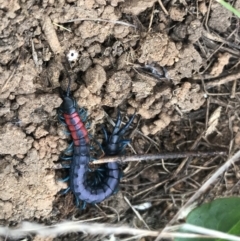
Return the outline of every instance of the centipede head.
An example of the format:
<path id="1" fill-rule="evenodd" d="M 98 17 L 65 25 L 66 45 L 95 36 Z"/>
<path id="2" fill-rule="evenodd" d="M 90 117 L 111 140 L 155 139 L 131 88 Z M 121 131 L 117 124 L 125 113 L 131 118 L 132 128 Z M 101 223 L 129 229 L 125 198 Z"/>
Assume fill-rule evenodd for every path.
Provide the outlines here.
<path id="1" fill-rule="evenodd" d="M 62 111 L 67 114 L 71 114 L 75 112 L 76 112 L 76 103 L 74 99 L 75 98 L 73 98 L 69 96 L 65 96 L 64 98 L 63 96 L 63 101 L 60 108 L 61 108 Z"/>

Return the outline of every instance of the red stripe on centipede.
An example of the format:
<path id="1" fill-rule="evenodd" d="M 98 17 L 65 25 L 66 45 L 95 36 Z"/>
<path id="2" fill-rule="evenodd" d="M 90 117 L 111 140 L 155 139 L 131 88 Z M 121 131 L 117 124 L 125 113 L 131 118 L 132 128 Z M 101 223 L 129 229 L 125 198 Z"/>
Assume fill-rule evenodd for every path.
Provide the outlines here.
<path id="1" fill-rule="evenodd" d="M 84 138 L 87 144 L 88 142 L 89 144 L 89 140 L 87 131 L 79 116 L 77 112 L 73 112 L 75 113 L 69 115 L 67 114 L 63 114 L 64 116 L 64 118 L 69 129 L 75 145 L 81 145 L 81 141 L 80 139 Z"/>

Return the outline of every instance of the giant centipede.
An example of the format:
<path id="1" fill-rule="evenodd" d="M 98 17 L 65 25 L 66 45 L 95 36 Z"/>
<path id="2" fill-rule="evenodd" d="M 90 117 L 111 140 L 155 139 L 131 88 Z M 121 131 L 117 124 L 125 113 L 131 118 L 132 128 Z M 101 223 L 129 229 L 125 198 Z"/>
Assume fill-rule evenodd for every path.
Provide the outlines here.
<path id="1" fill-rule="evenodd" d="M 82 120 L 77 107 L 75 99 L 70 94 L 71 77 L 68 74 L 69 81 L 67 91 L 62 97 L 63 101 L 59 109 L 63 119 L 67 126 L 73 141 L 73 153 L 70 168 L 69 178 L 70 184 L 69 188 L 73 193 L 78 201 L 94 204 L 99 203 L 114 194 L 118 187 L 122 173 L 118 163 L 117 162 L 102 164 L 95 172 L 90 172 L 89 165 L 91 159 L 90 154 L 90 142 L 87 130 Z M 107 135 L 107 130 L 103 129 L 105 139 L 102 147 L 106 156 L 117 155 L 122 152 L 129 140 L 124 140 L 123 136 L 133 121 L 135 115 L 134 114 L 121 130 L 120 128 L 121 122 L 121 116 L 119 111 L 116 124 L 111 135 Z M 91 179 L 90 176 L 94 176 Z"/>

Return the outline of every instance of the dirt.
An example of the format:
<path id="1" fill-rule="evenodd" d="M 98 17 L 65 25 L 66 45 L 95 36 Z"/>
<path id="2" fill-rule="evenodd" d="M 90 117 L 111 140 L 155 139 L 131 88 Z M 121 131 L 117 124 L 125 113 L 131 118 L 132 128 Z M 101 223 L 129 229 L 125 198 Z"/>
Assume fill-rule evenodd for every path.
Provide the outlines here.
<path id="1" fill-rule="evenodd" d="M 209 1 L 162 1 L 165 9 L 160 6 L 158 0 L 133 1 L 115 0 L 65 0 L 58 1 L 50 0 L 38 1 L 28 0 L 8 1 L 0 0 L 1 31 L 0 38 L 0 118 L 0 219 L 3 224 L 25 220 L 51 221 L 70 218 L 76 214 L 81 220 L 81 213 L 68 198 L 72 195 L 59 196 L 58 192 L 67 185 L 56 181 L 60 176 L 65 176 L 65 171 L 54 169 L 61 153 L 68 145 L 70 141 L 58 119 L 57 109 L 61 104 L 61 91 L 66 91 L 68 82 L 67 69 L 72 80 L 71 91 L 78 105 L 88 111 L 88 119 L 91 124 L 90 130 L 96 140 L 101 140 L 103 136 L 100 129 L 102 124 L 109 126 L 107 116 L 115 119 L 117 106 L 125 117 L 137 113 L 133 127 L 137 129 L 132 134 L 132 149 L 127 149 L 128 154 L 156 153 L 170 151 L 186 151 L 197 147 L 203 150 L 229 148 L 231 140 L 235 140 L 229 152 L 238 150 L 239 139 L 239 83 L 230 81 L 213 88 L 206 88 L 206 84 L 216 78 L 237 72 L 239 52 L 237 27 L 239 23 L 234 16 L 215 1 L 210 5 Z M 157 223 L 159 211 L 168 206 L 168 201 L 159 201 L 162 196 L 168 198 L 184 190 L 197 188 L 196 182 L 202 183 L 206 174 L 201 172 L 196 180 L 191 179 L 192 185 L 183 182 L 173 185 L 186 171 L 174 177 L 170 174 L 175 172 L 181 160 L 174 160 L 172 164 L 155 163 L 157 168 L 144 161 L 138 165 L 131 163 L 123 167 L 125 173 L 118 196 L 114 196 L 98 206 L 103 209 L 107 206 L 115 210 L 126 217 L 121 222 L 132 220 L 133 214 L 129 212 L 123 196 L 127 195 L 134 204 L 147 199 L 155 203 L 150 211 L 152 218 L 146 218 L 153 229 L 162 228 L 171 217 L 177 206 L 170 210 L 165 219 Z M 203 133 L 208 129 L 208 117 L 221 105 L 221 112 L 211 133 L 206 137 Z M 93 213 L 101 215 L 94 207 L 88 207 L 83 213 L 84 217 L 91 217 Z M 169 182 L 146 193 L 147 188 L 168 178 Z M 215 164 L 220 165 L 223 160 L 220 156 Z M 66 64 L 66 56 L 71 60 L 71 64 Z M 239 0 L 235 2 L 236 7 L 240 6 Z M 176 202 L 181 205 L 178 197 Z M 148 210 L 143 215 L 147 217 Z M 196 166 L 203 165 L 197 162 Z M 189 172 L 193 171 L 190 166 Z"/>

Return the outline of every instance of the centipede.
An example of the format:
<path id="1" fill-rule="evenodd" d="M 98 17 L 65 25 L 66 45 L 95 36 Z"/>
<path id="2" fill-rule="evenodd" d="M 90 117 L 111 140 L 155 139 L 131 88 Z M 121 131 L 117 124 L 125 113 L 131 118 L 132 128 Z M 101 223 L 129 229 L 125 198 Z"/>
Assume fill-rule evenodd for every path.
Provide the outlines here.
<path id="1" fill-rule="evenodd" d="M 90 138 L 81 116 L 81 109 L 77 106 L 76 101 L 70 93 L 70 89 L 72 81 L 67 71 L 68 81 L 67 91 L 62 96 L 63 101 L 58 111 L 61 118 L 65 123 L 72 139 L 72 152 L 71 161 L 69 167 L 69 185 L 68 190 L 72 191 L 76 199 L 77 205 L 79 205 L 79 200 L 84 203 L 83 207 L 86 203 L 95 204 L 100 203 L 112 195 L 117 191 L 122 173 L 119 163 L 115 162 L 103 164 L 101 165 L 94 171 L 90 169 L 89 165 L 91 161 L 90 148 Z M 103 127 L 104 139 L 102 145 L 102 149 L 106 156 L 119 155 L 130 141 L 123 138 L 126 132 L 133 121 L 135 114 L 131 117 L 127 123 L 121 128 L 122 117 L 119 111 L 118 112 L 116 123 L 112 133 L 109 135 L 107 130 Z"/>

